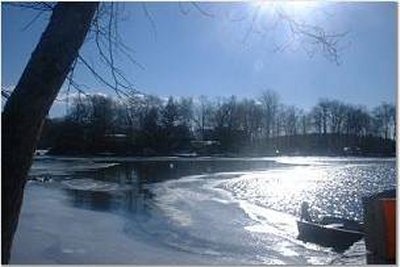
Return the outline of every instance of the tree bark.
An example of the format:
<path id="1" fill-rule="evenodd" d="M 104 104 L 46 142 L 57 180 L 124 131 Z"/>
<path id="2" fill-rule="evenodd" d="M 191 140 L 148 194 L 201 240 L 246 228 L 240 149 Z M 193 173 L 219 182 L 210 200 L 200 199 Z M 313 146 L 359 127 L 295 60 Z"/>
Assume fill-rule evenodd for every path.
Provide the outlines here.
<path id="1" fill-rule="evenodd" d="M 78 52 L 88 32 L 91 22 L 99 2 L 61 3 L 56 4 L 48 25 L 33 53 L 15 89 L 7 101 L 2 114 L 2 264 L 8 264 L 10 257 L 10 253 L 13 239 L 18 223 L 18 219 L 22 203 L 24 187 L 26 182 L 26 177 L 32 162 L 33 156 L 44 120 L 64 81 L 69 72 L 73 62 L 78 57 Z"/>

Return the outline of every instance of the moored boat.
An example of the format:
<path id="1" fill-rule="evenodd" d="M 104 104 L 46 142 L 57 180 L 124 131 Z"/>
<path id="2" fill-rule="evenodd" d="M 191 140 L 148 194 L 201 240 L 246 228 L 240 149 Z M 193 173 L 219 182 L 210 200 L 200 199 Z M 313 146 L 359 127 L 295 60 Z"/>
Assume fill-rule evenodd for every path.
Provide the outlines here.
<path id="1" fill-rule="evenodd" d="M 328 247 L 331 247 L 338 251 L 342 251 L 348 248 L 355 242 L 363 238 L 364 234 L 362 230 L 362 225 L 354 221 L 339 218 L 331 217 L 327 217 L 318 222 L 312 222 L 301 220 L 297 221 L 297 223 L 299 234 L 298 239 L 308 242 L 316 243 L 317 244 Z"/>

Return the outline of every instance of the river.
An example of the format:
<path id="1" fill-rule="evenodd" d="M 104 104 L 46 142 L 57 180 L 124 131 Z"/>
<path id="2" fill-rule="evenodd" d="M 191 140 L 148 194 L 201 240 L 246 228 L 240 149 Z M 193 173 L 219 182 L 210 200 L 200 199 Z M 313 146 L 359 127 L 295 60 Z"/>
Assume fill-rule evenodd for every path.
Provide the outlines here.
<path id="1" fill-rule="evenodd" d="M 316 219 L 326 215 L 339 216 L 357 220 L 363 219 L 361 198 L 373 193 L 396 187 L 396 159 L 320 157 L 217 158 L 208 157 L 194 158 L 163 157 L 141 158 L 78 158 L 38 156 L 35 160 L 30 172 L 31 180 L 27 183 L 23 207 L 11 257 L 11 263 L 64 263 L 97 264 L 101 263 L 150 264 L 168 265 L 173 264 L 290 264 L 348 264 L 366 264 L 364 239 L 360 241 L 341 254 L 330 249 L 298 240 L 296 224 L 301 201 L 310 202 L 311 216 Z"/>

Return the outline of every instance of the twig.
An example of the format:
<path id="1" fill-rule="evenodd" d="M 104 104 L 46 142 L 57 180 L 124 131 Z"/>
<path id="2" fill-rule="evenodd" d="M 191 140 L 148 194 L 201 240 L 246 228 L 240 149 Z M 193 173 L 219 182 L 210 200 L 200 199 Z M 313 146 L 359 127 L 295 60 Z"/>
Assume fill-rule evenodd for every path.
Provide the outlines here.
<path id="1" fill-rule="evenodd" d="M 150 12 L 149 11 L 145 2 L 142 3 L 142 8 L 146 17 L 150 23 L 151 27 L 155 40 L 157 40 L 157 32 L 156 25 Z"/>

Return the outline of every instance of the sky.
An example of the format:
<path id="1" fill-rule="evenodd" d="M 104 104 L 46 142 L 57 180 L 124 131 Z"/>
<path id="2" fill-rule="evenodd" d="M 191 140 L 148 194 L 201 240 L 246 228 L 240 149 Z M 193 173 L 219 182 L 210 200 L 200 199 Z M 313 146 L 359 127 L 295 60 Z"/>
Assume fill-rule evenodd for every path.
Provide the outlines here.
<path id="1" fill-rule="evenodd" d="M 147 16 L 142 3 L 123 3 L 123 10 L 120 14 L 119 31 L 125 45 L 132 49 L 131 55 L 142 67 L 131 63 L 122 55 L 116 58 L 116 64 L 141 92 L 162 96 L 192 96 L 227 97 L 232 96 L 256 98 L 265 90 L 275 90 L 283 103 L 308 110 L 322 98 L 338 99 L 347 103 L 360 104 L 372 109 L 383 101 L 395 102 L 397 83 L 397 4 L 386 2 L 328 2 L 292 5 L 291 3 L 279 4 L 269 2 L 261 5 L 257 17 L 253 16 L 259 5 L 251 2 L 229 3 L 199 3 L 199 8 L 189 3 L 146 3 Z M 37 13 L 33 11 L 2 4 L 2 86 L 8 88 L 15 86 L 50 17 L 44 13 L 30 26 L 26 27 Z M 275 47 L 283 47 L 293 36 L 283 20 L 276 19 L 276 10 L 282 10 L 297 22 L 322 27 L 326 32 L 347 33 L 339 41 L 340 54 L 339 65 L 325 57 L 323 52 L 296 39 L 283 51 L 277 51 Z M 88 71 L 79 66 L 74 77 L 78 82 L 86 85 L 88 92 L 113 95 L 112 91 L 96 81 Z M 105 78 L 110 79 L 107 69 L 99 60 L 99 55 L 90 39 L 81 48 L 82 55 L 97 67 Z M 57 102 L 51 110 L 51 116 L 61 116 L 65 111 L 65 104 Z M 304 50 L 310 48 L 315 52 L 311 58 Z"/>

